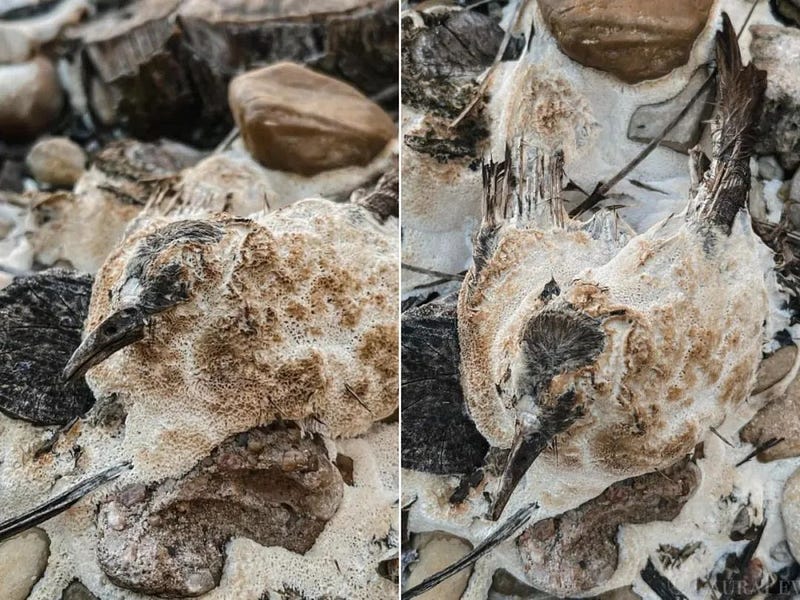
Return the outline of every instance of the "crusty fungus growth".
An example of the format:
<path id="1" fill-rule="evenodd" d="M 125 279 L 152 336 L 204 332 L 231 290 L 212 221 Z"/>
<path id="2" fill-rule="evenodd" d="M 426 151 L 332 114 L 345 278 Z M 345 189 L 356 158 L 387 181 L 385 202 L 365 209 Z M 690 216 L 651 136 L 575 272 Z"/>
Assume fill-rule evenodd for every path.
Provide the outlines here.
<path id="1" fill-rule="evenodd" d="M 117 492 L 101 505 L 97 519 L 99 535 L 98 558 L 101 568 L 115 584 L 141 593 L 169 597 L 197 596 L 218 585 L 225 561 L 224 546 L 231 537 L 246 537 L 266 546 L 280 546 L 301 554 L 310 549 L 330 518 L 335 514 L 343 494 L 343 478 L 331 461 L 322 439 L 316 436 L 303 436 L 298 428 L 258 428 L 229 438 L 181 479 L 169 479 L 154 486 L 130 485 Z"/>
<path id="2" fill-rule="evenodd" d="M 129 407 L 125 443 L 135 454 L 132 459 L 158 479 L 187 469 L 227 435 L 279 419 L 305 422 L 307 428 L 333 436 L 351 436 L 364 432 L 374 422 L 391 414 L 397 406 L 396 229 L 394 222 L 381 223 L 370 210 L 350 203 L 338 204 L 324 200 L 303 200 L 280 210 L 248 219 L 219 215 L 202 218 L 152 218 L 111 253 L 96 278 L 83 341 L 64 372 L 72 378 L 89 368 L 87 378 L 97 396 L 118 395 Z M 171 421 L 167 429 L 139 425 L 164 412 L 164 398 L 169 398 Z"/>
<path id="3" fill-rule="evenodd" d="M 608 483 L 667 467 L 684 457 L 698 442 L 709 425 L 720 424 L 729 410 L 745 399 L 754 382 L 761 351 L 764 318 L 768 312 L 766 286 L 760 263 L 760 242 L 747 221 L 738 218 L 746 204 L 750 183 L 749 161 L 765 83 L 765 73 L 751 65 L 743 67 L 734 29 L 727 16 L 717 37 L 718 101 L 711 166 L 682 218 L 670 218 L 631 240 L 617 253 L 614 243 L 593 240 L 586 230 L 565 217 L 561 199 L 561 157 L 535 157 L 529 166 L 524 145 L 520 146 L 516 181 L 509 178 L 510 163 L 487 173 L 484 219 L 476 238 L 474 264 L 461 289 L 459 301 L 459 334 L 466 401 L 479 429 L 495 446 L 512 448 L 491 512 L 497 519 L 517 484 L 538 455 L 556 475 L 592 478 Z M 563 418 L 569 403 L 581 415 L 576 419 Z M 558 464 L 555 449 L 542 442 L 558 435 Z"/>

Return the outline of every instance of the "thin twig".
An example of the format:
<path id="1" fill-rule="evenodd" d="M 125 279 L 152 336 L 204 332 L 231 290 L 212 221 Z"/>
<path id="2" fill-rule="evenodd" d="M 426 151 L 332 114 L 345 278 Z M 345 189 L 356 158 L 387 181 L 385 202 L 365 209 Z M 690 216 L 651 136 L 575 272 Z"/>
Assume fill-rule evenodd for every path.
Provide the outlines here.
<path id="1" fill-rule="evenodd" d="M 738 467 L 744 464 L 759 454 L 768 450 L 772 448 L 786 440 L 782 437 L 780 438 L 771 438 L 759 445 L 743 459 L 734 466 Z"/>
<path id="2" fill-rule="evenodd" d="M 213 152 L 213 154 L 218 154 L 228 149 L 228 148 L 238 136 L 239 132 L 238 127 L 234 127 L 218 145 Z"/>
<path id="3" fill-rule="evenodd" d="M 418 267 L 404 263 L 401 263 L 402 269 L 422 274 L 426 274 L 451 281 L 461 281 L 464 279 L 464 275 L 459 274 L 457 275 L 446 273 L 439 271 Z"/>
<path id="4" fill-rule="evenodd" d="M 474 94 L 472 99 L 462 111 L 449 125 L 450 129 L 456 127 L 472 110 L 482 97 L 491 79 L 491 76 L 504 55 L 512 36 L 512 31 L 516 29 L 526 6 L 530 0 L 519 0 L 516 10 L 508 28 L 505 33 L 492 64 L 487 70 L 483 79 Z"/>
<path id="5" fill-rule="evenodd" d="M 569 216 L 574 217 L 592 208 L 602 200 L 607 193 L 645 159 L 677 125 L 688 112 L 713 81 L 716 74 L 716 69 L 712 69 L 705 81 L 680 112 L 669 123 L 660 134 L 650 141 L 646 147 L 605 184 L 598 184 L 592 194 L 579 205 L 570 211 Z M 738 40 L 750 19 L 759 0 L 754 0 L 748 13 L 737 35 Z"/>
<path id="6" fill-rule="evenodd" d="M 515 533 L 519 529 L 528 522 L 533 513 L 538 507 L 538 503 L 532 503 L 518 511 L 500 527 L 473 550 L 462 558 L 410 589 L 403 592 L 401 596 L 402 600 L 409 600 L 420 595 L 436 586 L 443 581 L 473 564 Z"/>

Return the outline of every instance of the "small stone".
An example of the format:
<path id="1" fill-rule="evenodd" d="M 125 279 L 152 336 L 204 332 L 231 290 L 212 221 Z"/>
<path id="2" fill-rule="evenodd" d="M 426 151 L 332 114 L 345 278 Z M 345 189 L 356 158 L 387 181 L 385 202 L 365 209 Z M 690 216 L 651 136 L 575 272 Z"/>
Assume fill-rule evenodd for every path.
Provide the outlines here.
<path id="1" fill-rule="evenodd" d="M 35 179 L 40 183 L 60 187 L 72 187 L 83 173 L 86 160 L 86 156 L 81 147 L 67 138 L 49 138 L 36 143 L 28 154 L 26 161 L 28 167 Z"/>
<path id="2" fill-rule="evenodd" d="M 37 528 L 32 528 L 10 539 L 0 543 L 0 598 L 7 600 L 25 600 L 36 583 L 41 577 L 47 565 L 50 553 L 50 541 L 44 530 Z"/>
<path id="3" fill-rule="evenodd" d="M 239 75 L 231 83 L 229 89 L 229 103 L 247 149 L 265 167 L 309 176 L 327 170 L 356 165 L 363 166 L 369 163 L 396 134 L 396 126 L 384 111 L 352 86 L 292 63 L 281 63 Z"/>
<path id="4" fill-rule="evenodd" d="M 789 386 L 784 396 L 774 400 L 759 410 L 750 422 L 743 427 L 740 432 L 740 439 L 755 446 L 762 444 L 772 438 L 785 438 L 784 441 L 766 450 L 758 455 L 758 459 L 764 462 L 800 456 L 800 378 L 796 378 Z M 763 376 L 759 372 L 759 382 Z"/>
<path id="5" fill-rule="evenodd" d="M 98 598 L 79 581 L 73 581 L 62 593 L 61 600 L 98 600 Z"/>
<path id="6" fill-rule="evenodd" d="M 470 544 L 461 538 L 442 533 L 420 533 L 415 540 L 419 558 L 411 567 L 405 587 L 409 589 L 466 555 L 471 549 Z M 420 600 L 459 600 L 466 589 L 470 577 L 471 569 L 465 569 L 446 580 L 436 587 L 419 596 Z"/>
<path id="7" fill-rule="evenodd" d="M 782 497 L 781 509 L 787 542 L 790 550 L 796 561 L 800 559 L 800 468 L 790 476 L 785 485 Z"/>
<path id="8" fill-rule="evenodd" d="M 793 203 L 800 203 L 800 168 L 798 168 L 793 177 L 790 184 L 789 193 L 789 201 Z"/>
<path id="9" fill-rule="evenodd" d="M 540 0 L 540 5 L 544 19 L 562 51 L 568 56 L 581 64 L 611 73 L 627 83 L 635 83 L 664 76 L 687 62 L 696 38 L 706 25 L 713 2 L 712 0 L 679 0 L 674 3 L 652 2 L 647 0 Z"/>
<path id="10" fill-rule="evenodd" d="M 0 66 L 0 139 L 9 140 L 28 139 L 44 131 L 60 113 L 63 103 L 63 95 L 55 69 L 50 61 L 42 57 L 38 57 L 28 62 Z"/>
<path id="11" fill-rule="evenodd" d="M 628 126 L 628 138 L 635 141 L 649 142 L 661 134 L 663 130 L 685 107 L 706 81 L 708 75 L 704 68 L 699 68 L 691 77 L 686 87 L 674 97 L 659 103 L 638 107 L 634 113 Z M 712 90 L 710 86 L 693 105 L 689 111 L 660 143 L 662 145 L 684 153 L 688 152 L 700 139 L 702 122 L 708 117 L 713 105 Z"/>
<path id="12" fill-rule="evenodd" d="M 773 386 L 785 376 L 790 370 L 794 362 L 797 350 L 796 346 L 784 346 L 779 349 L 762 361 L 758 370 L 756 383 L 752 393 L 757 394 Z"/>
<path id="13" fill-rule="evenodd" d="M 760 178 L 764 180 L 783 180 L 785 175 L 784 169 L 783 169 L 775 156 L 768 155 L 770 156 L 762 156 L 758 158 L 758 173 Z"/>
<path id="14" fill-rule="evenodd" d="M 750 28 L 753 37 L 750 46 L 753 65 L 767 71 L 767 86 L 756 150 L 758 154 L 769 154 L 776 155 L 782 167 L 791 172 L 800 165 L 800 72 L 797 68 L 797 61 L 800 54 L 800 29 L 768 25 L 755 25 Z"/>

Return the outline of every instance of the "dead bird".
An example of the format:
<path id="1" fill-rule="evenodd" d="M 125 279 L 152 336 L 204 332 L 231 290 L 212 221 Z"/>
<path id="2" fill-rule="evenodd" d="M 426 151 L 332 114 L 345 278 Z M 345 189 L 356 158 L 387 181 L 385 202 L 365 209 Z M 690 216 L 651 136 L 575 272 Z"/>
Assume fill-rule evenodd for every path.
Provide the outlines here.
<path id="1" fill-rule="evenodd" d="M 195 436 L 191 444 L 179 444 L 166 432 L 143 427 L 138 442 L 127 436 L 147 465 L 164 467 L 180 455 L 194 461 L 224 435 L 281 419 L 300 422 L 304 428 L 334 437 L 358 435 L 395 410 L 397 403 L 397 335 L 396 220 L 382 221 L 395 211 L 386 200 L 386 177 L 372 193 L 345 204 L 319 199 L 304 200 L 279 210 L 244 218 L 216 215 L 194 218 L 156 217 L 143 224 L 110 255 L 95 280 L 84 339 L 63 371 L 68 380 L 87 373 L 87 380 L 97 397 L 120 396 L 129 408 L 128 423 L 162 411 L 166 397 L 174 411 L 175 430 L 183 423 L 181 434 Z M 206 415 L 210 422 L 200 426 L 196 414 Z"/>
<path id="2" fill-rule="evenodd" d="M 396 179 L 390 174 L 380 180 L 374 190 L 343 204 L 313 198 L 274 212 L 255 214 L 252 219 L 203 214 L 138 219 L 136 227 L 104 264 L 94 282 L 83 342 L 76 338 L 69 352 L 60 354 L 67 381 L 77 381 L 87 370 L 90 387 L 101 404 L 117 394 L 125 404 L 125 436 L 107 441 L 135 469 L 135 481 L 149 482 L 181 477 L 229 436 L 277 421 L 295 421 L 299 427 L 332 436 L 357 435 L 394 411 L 397 403 L 397 274 Z M 61 504 L 48 501 L 8 521 L 8 527 L 49 518 L 64 510 Z M 87 494 L 106 480 L 91 479 L 67 492 Z M 88 420 L 77 435 L 99 436 Z M 25 335 L 16 329 L 4 335 Z M 2 523 L 0 537 L 8 532 Z"/>
<path id="3" fill-rule="evenodd" d="M 734 29 L 726 15 L 716 41 L 718 75 L 713 158 L 683 216 L 665 220 L 632 240 L 609 261 L 571 270 L 564 266 L 578 259 L 569 234 L 556 236 L 533 228 L 519 230 L 495 219 L 490 205 L 476 244 L 475 264 L 461 290 L 459 313 L 463 380 L 469 409 L 480 430 L 494 444 L 511 450 L 490 514 L 497 520 L 516 485 L 538 457 L 537 477 L 593 481 L 598 492 L 614 482 L 671 465 L 691 450 L 710 425 L 721 423 L 727 411 L 745 398 L 753 382 L 761 354 L 763 323 L 769 309 L 760 256 L 766 250 L 752 230 L 745 207 L 750 185 L 749 159 L 765 84 L 765 73 L 751 65 L 743 67 Z M 529 264 L 545 264 L 532 276 Z M 550 444 L 558 435 L 557 460 Z M 548 268 L 554 273 L 548 281 L 541 272 Z"/>

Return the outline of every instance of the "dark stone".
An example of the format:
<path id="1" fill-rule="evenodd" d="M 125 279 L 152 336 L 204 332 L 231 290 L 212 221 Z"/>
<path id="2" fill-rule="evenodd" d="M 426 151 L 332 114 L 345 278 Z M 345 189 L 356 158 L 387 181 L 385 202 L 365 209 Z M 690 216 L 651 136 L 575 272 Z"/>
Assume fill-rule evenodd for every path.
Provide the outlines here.
<path id="1" fill-rule="evenodd" d="M 51 269 L 30 276 L 18 277 L 7 287 L 0 291 L 0 342 L 2 349 L 0 356 L 0 410 L 12 417 L 29 421 L 38 425 L 64 424 L 88 411 L 94 403 L 94 397 L 83 379 L 65 385 L 61 379 L 61 371 L 80 342 L 84 322 L 87 317 L 93 277 L 59 269 Z"/>
<path id="2" fill-rule="evenodd" d="M 563 514 L 540 521 L 525 529 L 518 539 L 517 544 L 529 582 L 541 588 L 566 596 L 591 589 L 608 580 L 616 571 L 618 560 L 618 549 L 616 539 L 619 526 L 625 523 L 646 523 L 654 521 L 670 521 L 676 517 L 700 483 L 700 472 L 694 464 L 686 459 L 662 472 L 650 473 L 618 482 L 609 487 L 599 496 Z M 533 562 L 529 556 L 546 557 L 544 562 Z"/>
<path id="3" fill-rule="evenodd" d="M 281 546 L 293 552 L 304 553 L 311 548 L 328 521 L 336 513 L 343 494 L 342 476 L 330 460 L 322 438 L 303 435 L 298 429 L 258 428 L 248 432 L 247 442 L 242 445 L 238 436 L 231 436 L 180 480 L 166 480 L 144 491 L 123 489 L 100 505 L 97 522 L 99 533 L 98 560 L 104 572 L 116 585 L 145 594 L 173 597 L 195 596 L 218 586 L 223 569 L 225 544 L 233 537 L 246 537 L 265 546 Z"/>

